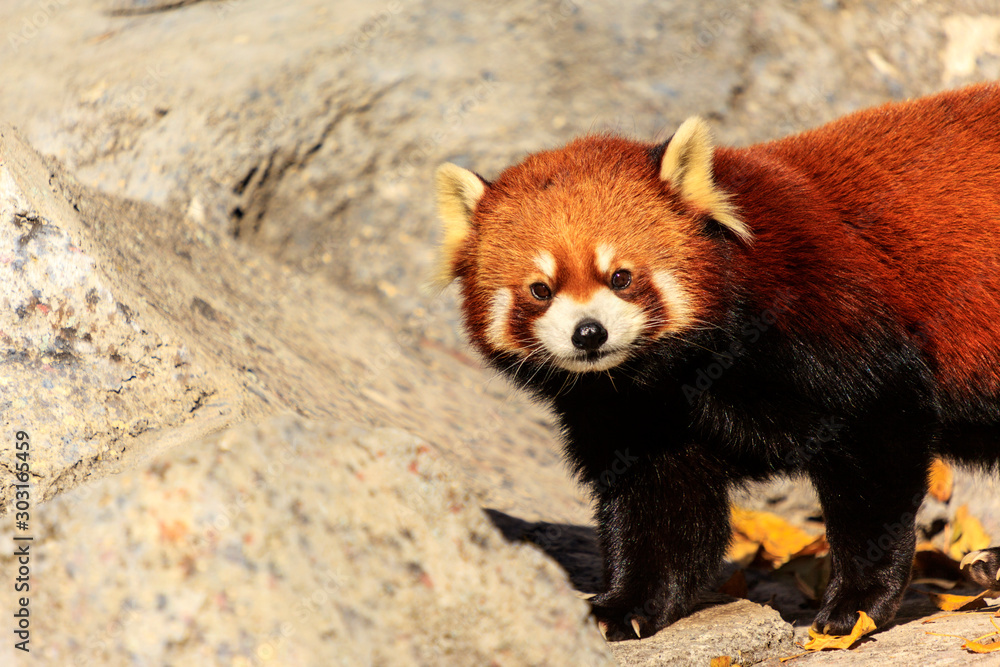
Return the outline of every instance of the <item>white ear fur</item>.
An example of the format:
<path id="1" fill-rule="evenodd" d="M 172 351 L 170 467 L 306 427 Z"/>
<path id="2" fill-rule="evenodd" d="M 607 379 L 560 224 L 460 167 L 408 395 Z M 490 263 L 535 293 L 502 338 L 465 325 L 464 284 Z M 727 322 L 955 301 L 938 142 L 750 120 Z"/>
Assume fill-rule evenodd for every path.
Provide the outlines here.
<path id="1" fill-rule="evenodd" d="M 687 119 L 678 129 L 667 145 L 661 164 L 660 177 L 678 190 L 683 199 L 710 213 L 715 220 L 726 227 L 744 242 L 752 242 L 753 235 L 748 226 L 737 216 L 735 207 L 729 202 L 728 194 L 715 186 L 713 175 L 713 149 L 709 125 L 699 117 L 695 116 Z"/>
<path id="2" fill-rule="evenodd" d="M 435 178 L 438 211 L 442 224 L 444 236 L 440 251 L 437 275 L 433 281 L 442 288 L 456 277 L 454 270 L 454 260 L 459 249 L 471 230 L 473 213 L 478 202 L 485 192 L 485 183 L 474 173 L 450 163 L 445 163 L 438 167 Z"/>

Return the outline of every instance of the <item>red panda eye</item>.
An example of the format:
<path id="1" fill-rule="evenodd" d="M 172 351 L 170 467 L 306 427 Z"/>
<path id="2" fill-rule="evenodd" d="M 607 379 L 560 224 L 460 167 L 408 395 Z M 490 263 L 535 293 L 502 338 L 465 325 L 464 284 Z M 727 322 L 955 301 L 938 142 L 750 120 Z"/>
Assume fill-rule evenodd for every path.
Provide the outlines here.
<path id="1" fill-rule="evenodd" d="M 552 296 L 551 290 L 545 283 L 537 282 L 530 285 L 529 289 L 533 297 L 538 300 L 548 300 Z"/>
<path id="2" fill-rule="evenodd" d="M 630 286 L 632 280 L 632 276 L 631 272 L 625 269 L 619 269 L 612 275 L 610 283 L 613 290 L 622 290 Z"/>

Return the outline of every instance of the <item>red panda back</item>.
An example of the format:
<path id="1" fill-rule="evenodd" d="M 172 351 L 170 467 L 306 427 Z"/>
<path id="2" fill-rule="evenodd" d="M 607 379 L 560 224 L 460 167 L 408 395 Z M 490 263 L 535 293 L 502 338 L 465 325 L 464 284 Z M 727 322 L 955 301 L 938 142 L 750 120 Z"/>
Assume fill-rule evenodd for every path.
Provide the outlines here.
<path id="1" fill-rule="evenodd" d="M 973 389 L 995 395 L 1000 389 L 1000 259 L 1000 84 L 986 84 L 919 100 L 862 111 L 803 134 L 743 149 L 717 149 L 714 170 L 721 186 L 733 193 L 735 203 L 758 239 L 752 249 L 753 281 L 776 288 L 805 283 L 814 294 L 797 303 L 798 312 L 811 311 L 817 332 L 836 332 L 853 315 L 862 326 L 873 305 L 857 298 L 850 285 L 864 285 L 894 313 L 922 345 L 943 385 L 961 394 Z"/>

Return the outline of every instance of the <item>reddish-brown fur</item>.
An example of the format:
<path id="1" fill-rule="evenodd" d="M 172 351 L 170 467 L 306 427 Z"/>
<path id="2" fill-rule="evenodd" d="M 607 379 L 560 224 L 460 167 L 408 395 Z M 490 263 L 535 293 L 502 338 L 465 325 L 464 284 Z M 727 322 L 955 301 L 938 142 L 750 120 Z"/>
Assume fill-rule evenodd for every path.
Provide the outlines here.
<path id="1" fill-rule="evenodd" d="M 961 397 L 968 389 L 1000 393 L 1000 97 L 1000 85 L 984 84 L 923 99 L 864 110 L 803 134 L 745 148 L 717 148 L 714 163 L 717 187 L 731 194 L 738 214 L 756 235 L 752 245 L 742 247 L 736 282 L 754 286 L 748 297 L 765 307 L 793 293 L 793 316 L 781 321 L 803 333 L 841 336 L 848 346 L 852 332 L 870 320 L 870 297 L 875 294 L 924 340 L 941 382 Z M 712 270 L 717 258 L 693 229 L 702 221 L 676 195 L 665 201 L 654 195 L 664 187 L 649 171 L 649 145 L 617 137 L 593 136 L 576 140 L 560 150 L 536 153 L 492 182 L 476 211 L 480 225 L 459 256 L 468 328 L 481 352 L 491 351 L 483 336 L 488 293 L 482 288 L 522 284 L 532 275 L 531 258 L 538 249 L 552 250 L 560 266 L 574 267 L 564 288 L 568 293 L 587 294 L 600 283 L 591 271 L 590 255 L 580 256 L 603 239 L 611 239 L 633 255 L 658 266 L 678 271 L 685 283 L 697 287 L 700 320 L 709 317 L 718 276 Z M 528 322 L 538 311 L 525 307 L 520 315 Z M 960 128 L 948 120 L 963 118 Z"/>
<path id="2" fill-rule="evenodd" d="M 605 276 L 596 276 L 592 252 L 602 242 L 610 242 L 626 260 L 676 272 L 679 276 L 709 292 L 719 279 L 712 271 L 709 240 L 696 233 L 700 218 L 677 215 L 687 210 L 678 197 L 661 197 L 665 186 L 650 169 L 649 146 L 617 137 L 600 136 L 577 139 L 562 150 L 533 154 L 517 167 L 505 171 L 490 186 L 476 208 L 477 227 L 456 258 L 456 273 L 461 276 L 467 326 L 477 347 L 486 355 L 494 351 L 483 335 L 492 290 L 501 287 L 526 286 L 538 278 L 532 259 L 539 250 L 551 251 L 560 269 L 556 290 L 577 297 L 585 297 L 608 282 Z M 521 290 L 511 325 L 521 340 L 527 338 L 529 325 L 542 311 Z M 635 298 L 650 311 L 657 312 L 663 306 L 655 301 L 655 291 L 636 289 Z"/>
<path id="3" fill-rule="evenodd" d="M 972 389 L 992 394 L 1000 393 L 1000 85 L 985 84 L 918 100 L 865 110 L 806 133 L 743 149 L 721 148 L 714 154 L 717 184 L 732 194 L 740 213 L 757 237 L 741 269 L 760 303 L 771 303 L 782 290 L 793 290 L 797 325 L 817 335 L 847 337 L 871 320 L 870 303 L 857 290 L 876 295 L 923 341 L 939 381 L 959 398 Z"/>
<path id="4" fill-rule="evenodd" d="M 847 634 L 862 609 L 882 626 L 892 618 L 906 589 L 915 542 L 914 515 L 926 491 L 926 470 L 935 455 L 995 468 L 1000 462 L 1000 84 L 990 83 L 856 113 L 800 135 L 744 148 L 708 148 L 707 129 L 689 121 L 665 147 L 606 136 L 580 138 L 564 148 L 532 155 L 488 184 L 451 164 L 439 171 L 439 198 L 449 235 L 445 276 L 461 281 L 464 317 L 473 342 L 490 362 L 552 405 L 565 434 L 567 457 L 595 493 L 607 588 L 591 602 L 612 640 L 647 635 L 685 615 L 722 560 L 728 537 L 729 486 L 783 472 L 808 475 L 822 502 L 833 557 L 832 576 L 815 623 L 821 630 Z M 565 343 L 573 329 L 546 326 L 551 319 L 581 318 L 573 335 L 581 336 L 590 313 L 558 308 L 599 294 L 625 319 L 640 305 L 646 327 L 617 359 L 598 369 L 535 354 L 539 329 Z M 614 266 L 632 272 L 633 287 L 615 291 L 595 267 L 594 250 L 603 243 L 615 248 Z M 618 446 L 630 448 L 634 464 L 606 484 Z M 533 298 L 531 284 L 545 281 L 568 300 Z M 551 253 L 559 269 L 547 278 L 535 264 L 539 251 Z M 821 424 L 836 422 L 838 431 L 820 443 L 814 435 Z M 997 557 L 981 561 L 991 582 L 1000 564 Z M 496 294 L 510 293 L 509 307 Z"/>

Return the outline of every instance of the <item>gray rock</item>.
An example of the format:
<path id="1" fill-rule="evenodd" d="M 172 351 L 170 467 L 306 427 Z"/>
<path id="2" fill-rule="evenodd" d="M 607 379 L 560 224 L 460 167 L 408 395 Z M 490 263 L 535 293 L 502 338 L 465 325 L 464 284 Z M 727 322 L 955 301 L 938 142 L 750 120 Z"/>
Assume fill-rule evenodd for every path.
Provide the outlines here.
<path id="1" fill-rule="evenodd" d="M 347 662 L 405 658 L 561 662 L 607 657 L 591 651 L 595 631 L 579 607 L 564 607 L 551 565 L 528 547 L 504 547 L 487 531 L 489 551 L 537 560 L 539 570 L 518 566 L 503 585 L 520 591 L 537 579 L 553 598 L 476 599 L 490 619 L 468 602 L 495 589 L 494 562 L 469 539 L 465 509 L 447 530 L 420 518 L 421 540 L 409 546 L 380 515 L 403 486 L 378 487 L 370 497 L 320 450 L 314 458 L 339 472 L 326 476 L 295 463 L 289 476 L 313 487 L 289 488 L 247 476 L 245 499 L 226 476 L 246 473 L 214 441 L 196 439 L 237 420 L 265 423 L 244 437 L 277 445 L 300 437 L 273 434 L 275 412 L 401 428 L 423 436 L 434 474 L 456 481 L 458 492 L 536 526 L 580 526 L 589 519 L 587 501 L 563 467 L 548 416 L 486 373 L 462 345 L 452 295 L 434 299 L 420 292 L 437 233 L 429 190 L 433 166 L 449 159 L 491 176 L 515 159 L 583 132 L 612 130 L 662 140 L 689 114 L 705 114 L 724 143 L 758 141 L 801 130 L 861 107 L 1000 76 L 996 18 L 977 0 L 937 3 L 782 2 L 634 4 L 518 1 L 474 8 L 459 2 L 272 1 L 86 0 L 71 3 L 13 0 L 0 6 L 0 76 L 18 87 L 0 100 L 0 118 L 14 122 L 39 150 L 64 162 L 83 184 L 30 152 L 4 128 L 0 159 L 0 350 L 4 351 L 0 413 L 8 433 L 27 424 L 36 445 L 36 501 L 121 469 L 126 473 L 38 507 L 46 542 L 37 576 L 51 620 L 40 619 L 38 640 L 53 662 L 213 661 L 336 660 L 327 636 L 303 634 L 300 650 L 282 633 L 291 608 L 295 625 L 358 639 L 341 647 Z M 613 647 L 620 661 L 697 660 L 723 653 L 756 660 L 768 654 L 770 611 L 738 603 L 702 612 L 649 639 Z M 908 617 L 855 650 L 800 658 L 878 664 L 966 664 L 976 659 Z M 537 617 L 579 643 L 547 653 L 517 633 L 503 646 L 496 629 Z M 429 597 L 418 569 L 399 570 L 405 548 L 430 575 L 455 562 L 467 597 Z M 995 493 L 963 485 L 950 506 L 925 509 L 925 523 L 967 501 L 991 531 L 998 529 Z M 778 484 L 763 505 L 801 521 L 814 512 L 814 499 L 799 486 Z M 333 612 L 323 562 L 342 562 L 359 584 Z M 322 498 L 337 498 L 345 509 L 342 542 L 316 531 Z M 230 520 L 220 544 L 189 545 L 181 526 L 207 526 Z M 934 627 L 973 637 L 989 631 L 967 617 Z M 258 444 L 239 450 L 268 479 Z M 745 640 L 730 642 L 714 614 L 724 614 Z M 593 549 L 583 557 L 589 587 L 595 581 Z M 7 475 L 13 458 L 0 442 L 0 474 Z M 231 526 L 245 520 L 253 539 L 243 543 Z M 437 609 L 468 611 L 473 628 Z M 457 535 L 465 552 L 457 556 L 447 538 Z M 344 499 L 342 487 L 363 495 Z"/>
<path id="2" fill-rule="evenodd" d="M 138 469 L 62 495 L 36 510 L 36 547 L 32 658 L 43 664 L 113 664 L 454 665 L 611 665 L 610 653 L 589 616 L 589 606 L 574 595 L 563 572 L 534 548 L 507 544 L 479 508 L 484 499 L 443 474 L 438 454 L 425 442 L 398 429 L 315 423 L 298 417 L 283 416 L 178 447 Z M 13 650 L 9 641 L 0 645 L 0 663 L 12 664 Z M 9 572 L 13 558 L 6 549 L 0 563 Z"/>
<path id="3" fill-rule="evenodd" d="M 886 630 L 862 639 L 853 649 L 846 651 L 824 651 L 807 655 L 792 661 L 791 665 L 835 665 L 909 667 L 913 665 L 931 665 L 939 667 L 973 665 L 997 665 L 997 654 L 975 654 L 961 648 L 963 641 L 960 637 L 975 639 L 996 629 L 989 623 L 987 615 L 979 614 L 954 615 L 929 623 L 923 621 L 936 615 L 930 614 L 921 619 L 899 624 Z M 796 631 L 796 640 L 807 641 L 805 629 Z M 956 636 L 951 637 L 937 636 L 928 633 Z"/>
<path id="4" fill-rule="evenodd" d="M 650 638 L 636 641 L 619 642 L 611 644 L 616 659 L 623 665 L 650 667 L 671 666 L 708 665 L 713 658 L 729 656 L 733 665 L 751 665 L 767 659 L 784 657 L 795 653 L 792 626 L 782 619 L 774 609 L 743 600 L 708 607 L 677 622 Z"/>
<path id="5" fill-rule="evenodd" d="M 238 0 L 199 2 L 80 0 L 37 16 L 35 3 L 24 0 L 0 8 L 0 24 L 13 26 L 0 71 L 8 80 L 30 81 L 30 88 L 0 101 L 0 116 L 18 124 L 34 144 L 65 161 L 87 185 L 192 214 L 207 230 L 234 235 L 303 269 L 382 297 L 382 306 L 405 318 L 427 303 L 417 288 L 430 265 L 436 232 L 429 189 L 434 165 L 449 159 L 491 176 L 514 159 L 585 132 L 609 130 L 664 140 L 686 116 L 708 116 L 720 141 L 731 143 L 765 140 L 804 129 L 861 107 L 1000 76 L 1000 62 L 991 31 L 998 21 L 980 1 L 872 3 L 703 2 L 699 3 L 579 3 L 572 0 L 517 0 L 486 9 L 454 0 L 371 3 L 304 0 L 292 4 Z M 138 9 L 188 4 L 164 14 L 108 18 L 107 9 L 118 4 Z M 450 325 L 435 334 L 455 341 Z"/>
<path id="6" fill-rule="evenodd" d="M 586 521 L 588 505 L 562 465 L 542 411 L 497 382 L 491 386 L 479 365 L 467 356 L 429 342 L 425 330 L 443 304 L 432 304 L 406 328 L 373 312 L 369 297 L 344 293 L 320 277 L 306 278 L 242 243 L 205 232 L 182 217 L 150 205 L 109 197 L 79 184 L 56 163 L 48 163 L 4 129 L 5 168 L 6 217 L 2 227 L 11 262 L 0 267 L 11 279 L 0 285 L 11 305 L 3 316 L 5 405 L 0 417 L 8 431 L 24 430 L 32 436 L 37 503 L 92 477 L 126 469 L 156 452 L 241 420 L 255 420 L 278 411 L 402 427 L 420 433 L 444 451 L 450 472 L 492 498 L 492 505 L 537 517 L 536 498 L 546 494 L 553 519 Z M 0 466 L 13 470 L 13 441 L 0 442 Z M 58 326 L 79 331 L 71 342 Z M 33 291 L 48 300 L 32 307 Z"/>
<path id="7" fill-rule="evenodd" d="M 72 205 L 60 194 L 57 174 L 8 125 L 0 125 L 0 303 L 0 418 L 5 433 L 26 432 L 34 444 L 28 456 L 34 501 L 43 501 L 93 475 L 120 469 L 121 461 L 136 445 L 183 441 L 219 428 L 232 420 L 231 388 L 208 374 L 205 367 L 133 291 L 129 290 L 95 258 L 103 251 Z M 0 441 L 0 469 L 13 477 L 15 460 L 14 437 Z M 8 508 L 14 489 L 8 483 L 0 486 L 0 513 Z"/>

